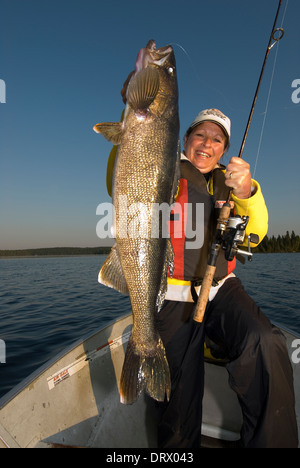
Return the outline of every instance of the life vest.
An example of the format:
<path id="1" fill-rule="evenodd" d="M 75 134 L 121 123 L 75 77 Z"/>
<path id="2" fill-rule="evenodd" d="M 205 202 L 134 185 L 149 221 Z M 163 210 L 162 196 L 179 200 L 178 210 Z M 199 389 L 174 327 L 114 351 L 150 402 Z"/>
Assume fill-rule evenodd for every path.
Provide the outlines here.
<path id="1" fill-rule="evenodd" d="M 170 235 L 173 247 L 175 267 L 172 277 L 175 280 L 200 283 L 204 276 L 207 263 L 211 248 L 215 235 L 217 223 L 221 207 L 226 200 L 230 190 L 225 184 L 224 166 L 218 167 L 214 169 L 208 182 L 203 174 L 187 160 L 181 160 L 181 175 L 178 194 L 171 216 L 170 225 Z M 222 249 L 218 256 L 214 279 L 216 283 L 226 277 L 235 269 L 236 263 L 235 259 L 229 262 L 225 258 L 225 253 Z M 193 234 L 195 238 L 188 238 Z"/>

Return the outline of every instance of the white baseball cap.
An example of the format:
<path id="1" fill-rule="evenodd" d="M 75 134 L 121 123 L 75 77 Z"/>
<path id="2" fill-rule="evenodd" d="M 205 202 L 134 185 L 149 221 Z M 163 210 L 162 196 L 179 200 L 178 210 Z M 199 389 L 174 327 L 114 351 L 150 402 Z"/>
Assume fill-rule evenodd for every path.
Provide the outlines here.
<path id="1" fill-rule="evenodd" d="M 206 121 L 210 121 L 215 123 L 219 125 L 223 130 L 228 138 L 228 142 L 229 142 L 231 133 L 231 122 L 229 118 L 223 114 L 220 110 L 216 109 L 206 109 L 208 110 L 204 110 L 199 113 L 191 124 L 189 128 L 189 130 L 190 130 L 201 123 Z"/>

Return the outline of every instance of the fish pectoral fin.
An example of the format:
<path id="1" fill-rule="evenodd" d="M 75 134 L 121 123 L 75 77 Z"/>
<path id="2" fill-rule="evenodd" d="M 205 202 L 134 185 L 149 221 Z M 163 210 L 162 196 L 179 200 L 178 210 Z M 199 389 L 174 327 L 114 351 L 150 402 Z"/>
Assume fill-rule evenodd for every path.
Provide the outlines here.
<path id="1" fill-rule="evenodd" d="M 124 294 L 128 294 L 127 284 L 124 277 L 116 246 L 114 245 L 112 248 L 99 273 L 98 279 L 99 283 L 103 284 L 116 290 Z"/>
<path id="2" fill-rule="evenodd" d="M 131 79 L 128 86 L 126 95 L 128 104 L 134 111 L 141 110 L 146 110 L 149 106 L 154 100 L 158 92 L 160 83 L 158 70 L 148 67 L 143 69 L 134 75 Z"/>
<path id="3" fill-rule="evenodd" d="M 121 137 L 123 133 L 123 126 L 122 122 L 110 122 L 106 123 L 99 123 L 94 126 L 93 129 L 96 133 L 99 133 L 103 135 L 107 140 L 111 142 L 115 145 L 119 145 L 121 140 Z"/>

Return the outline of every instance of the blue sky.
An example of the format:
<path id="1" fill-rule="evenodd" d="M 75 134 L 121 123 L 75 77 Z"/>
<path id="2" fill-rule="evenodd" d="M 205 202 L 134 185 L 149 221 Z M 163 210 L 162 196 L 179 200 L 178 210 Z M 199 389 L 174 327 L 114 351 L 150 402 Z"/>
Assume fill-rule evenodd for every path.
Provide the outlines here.
<path id="1" fill-rule="evenodd" d="M 150 2 L 85 0 L 0 0 L 0 79 L 6 83 L 6 103 L 0 103 L 0 249 L 14 249 L 62 246 L 96 246 L 102 243 L 96 234 L 98 204 L 110 201 L 105 185 L 106 165 L 111 145 L 92 130 L 94 123 L 119 120 L 123 105 L 120 94 L 123 82 L 134 66 L 138 50 L 153 38 L 158 47 L 173 43 L 177 62 L 181 136 L 199 111 L 209 107 L 219 108 L 231 118 L 233 134 L 229 153 L 225 161 L 238 154 L 278 4 L 278 0 L 154 0 Z M 283 0 L 278 26 L 284 21 L 285 36 L 270 54 L 243 156 L 254 170 L 275 58 L 277 58 L 268 110 L 254 178 L 261 183 L 270 214 L 270 235 L 284 234 L 288 230 L 300 234 L 299 204 L 300 200 L 300 162 L 299 139 L 300 103 L 292 102 L 292 82 L 300 78 L 300 0 Z"/>

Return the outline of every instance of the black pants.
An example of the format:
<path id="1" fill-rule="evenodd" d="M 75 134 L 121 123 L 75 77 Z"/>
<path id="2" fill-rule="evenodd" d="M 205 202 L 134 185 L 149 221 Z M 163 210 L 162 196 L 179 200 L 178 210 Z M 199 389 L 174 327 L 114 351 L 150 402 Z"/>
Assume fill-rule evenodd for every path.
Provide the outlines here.
<path id="1" fill-rule="evenodd" d="M 238 278 L 230 278 L 222 286 L 213 301 L 208 304 L 203 325 L 192 320 L 194 304 L 170 301 L 166 301 L 159 314 L 158 323 L 161 336 L 165 346 L 172 379 L 172 388 L 170 400 L 162 409 L 162 415 L 158 431 L 158 447 L 171 448 L 190 447 L 201 447 L 201 438 L 202 402 L 204 387 L 204 365 L 203 350 L 205 334 L 224 349 L 230 361 L 227 365 L 230 385 L 237 394 L 243 414 L 243 423 L 241 431 L 241 446 L 261 448 L 298 447 L 298 440 L 292 370 L 287 351 L 284 337 L 280 330 L 272 325 L 244 290 Z"/>

